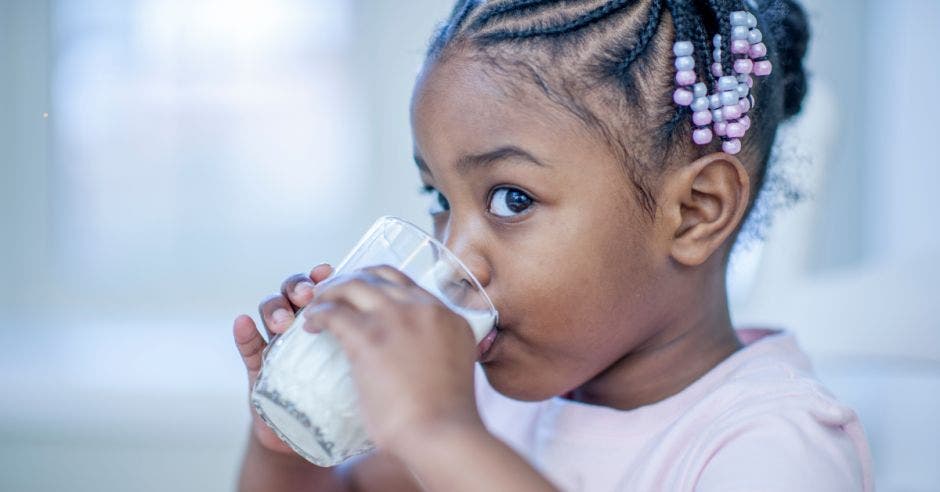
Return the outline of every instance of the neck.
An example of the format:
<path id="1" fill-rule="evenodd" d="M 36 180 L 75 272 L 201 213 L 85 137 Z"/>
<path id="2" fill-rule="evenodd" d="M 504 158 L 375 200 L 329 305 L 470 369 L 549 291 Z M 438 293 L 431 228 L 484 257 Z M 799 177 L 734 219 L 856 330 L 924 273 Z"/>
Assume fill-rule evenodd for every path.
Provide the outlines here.
<path id="1" fill-rule="evenodd" d="M 687 308 L 653 336 L 639 347 L 622 357 L 596 376 L 571 392 L 568 398 L 586 403 L 627 410 L 661 401 L 680 392 L 739 349 L 741 345 L 732 326 L 725 292 L 724 275 L 717 275 L 719 285 L 698 286 L 705 288 L 697 292 L 713 292 L 712 296 L 688 296 L 688 299 L 698 299 L 684 304 Z"/>

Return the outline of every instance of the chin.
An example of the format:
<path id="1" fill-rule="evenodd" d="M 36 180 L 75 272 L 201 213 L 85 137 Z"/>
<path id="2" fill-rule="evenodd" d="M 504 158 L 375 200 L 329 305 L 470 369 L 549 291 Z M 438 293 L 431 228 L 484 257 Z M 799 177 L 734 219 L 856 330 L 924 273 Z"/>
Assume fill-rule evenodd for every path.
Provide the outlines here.
<path id="1" fill-rule="evenodd" d="M 562 388 L 555 388 L 550 385 L 539 384 L 539 382 L 531 378 L 532 371 L 518 370 L 513 370 L 501 361 L 497 360 L 482 365 L 488 381 L 493 388 L 502 395 L 515 400 L 524 401 L 542 401 L 561 394 L 566 390 Z"/>

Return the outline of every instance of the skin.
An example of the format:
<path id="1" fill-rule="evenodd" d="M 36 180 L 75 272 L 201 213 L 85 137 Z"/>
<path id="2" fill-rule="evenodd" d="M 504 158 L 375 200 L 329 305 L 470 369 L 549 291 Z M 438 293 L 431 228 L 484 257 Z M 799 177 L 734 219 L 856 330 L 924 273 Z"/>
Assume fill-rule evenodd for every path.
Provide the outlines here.
<path id="1" fill-rule="evenodd" d="M 664 170 L 654 191 L 658 207 L 652 221 L 635 199 L 622 166 L 607 145 L 575 118 L 533 90 L 510 94 L 476 62 L 456 56 L 428 66 L 416 84 L 412 108 L 414 143 L 422 181 L 444 196 L 431 199 L 445 205 L 434 212 L 434 234 L 464 261 L 483 285 L 500 313 L 500 335 L 482 364 L 491 385 L 506 396 L 524 400 L 539 400 L 560 395 L 582 402 L 626 410 L 656 402 L 674 395 L 740 348 L 728 314 L 724 280 L 727 251 L 746 210 L 750 193 L 749 173 L 736 157 L 717 152 Z M 360 393 L 367 428 L 381 450 L 332 473 L 295 460 L 256 418 L 242 477 L 242 489 L 290 490 L 290 485 L 316 480 L 322 490 L 414 490 L 418 482 L 431 490 L 473 490 L 484 475 L 490 488 L 502 490 L 552 490 L 551 483 L 483 427 L 473 399 L 474 344 L 465 321 L 392 268 L 373 268 L 316 286 L 330 274 L 323 264 L 309 274 L 288 278 L 279 294 L 266 299 L 259 309 L 269 331 L 284 330 L 299 307 L 313 303 L 305 328 L 331 330 L 347 350 Z M 259 366 L 263 345 L 249 316 L 236 318 L 235 337 L 251 377 Z M 491 196 L 505 197 L 506 186 L 531 196 L 531 205 L 517 215 Z M 469 158 L 510 146 L 539 160 L 537 165 L 517 153 L 482 164 L 461 166 Z M 288 317 L 277 323 L 273 317 L 278 308 Z M 274 480 L 291 482 L 281 489 L 271 486 Z"/>

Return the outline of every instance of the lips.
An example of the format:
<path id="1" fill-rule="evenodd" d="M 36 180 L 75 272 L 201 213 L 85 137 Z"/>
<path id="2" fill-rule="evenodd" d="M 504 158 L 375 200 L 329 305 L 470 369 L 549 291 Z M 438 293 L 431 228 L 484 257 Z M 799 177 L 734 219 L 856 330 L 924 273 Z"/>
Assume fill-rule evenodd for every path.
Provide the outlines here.
<path id="1" fill-rule="evenodd" d="M 489 353 L 497 338 L 502 330 L 499 326 L 496 326 L 484 337 L 478 345 L 478 361 L 482 362 L 486 360 Z"/>

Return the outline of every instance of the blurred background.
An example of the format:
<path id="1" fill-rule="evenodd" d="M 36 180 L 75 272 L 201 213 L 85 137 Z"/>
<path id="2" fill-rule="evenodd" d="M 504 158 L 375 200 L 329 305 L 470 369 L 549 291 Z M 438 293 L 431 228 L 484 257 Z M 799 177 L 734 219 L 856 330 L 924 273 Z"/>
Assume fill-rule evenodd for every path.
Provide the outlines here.
<path id="1" fill-rule="evenodd" d="M 0 0 L 0 385 L 0 491 L 232 490 L 248 427 L 246 382 L 231 336 L 231 322 L 240 312 L 255 315 L 257 303 L 287 276 L 325 261 L 336 263 L 377 215 L 396 214 L 429 226 L 411 153 L 407 106 L 411 87 L 432 28 L 450 11 L 448 0 Z M 872 446 L 879 491 L 940 491 L 940 324 L 938 320 L 940 231 L 934 208 L 940 165 L 934 149 L 940 72 L 934 63 L 940 1 L 805 0 L 815 28 L 810 54 L 811 88 L 803 115 L 785 130 L 778 149 L 778 169 L 808 195 L 801 203 L 779 212 L 764 241 L 737 250 L 729 287 L 736 324 L 786 327 L 796 332 L 825 382 L 860 413 Z"/>

